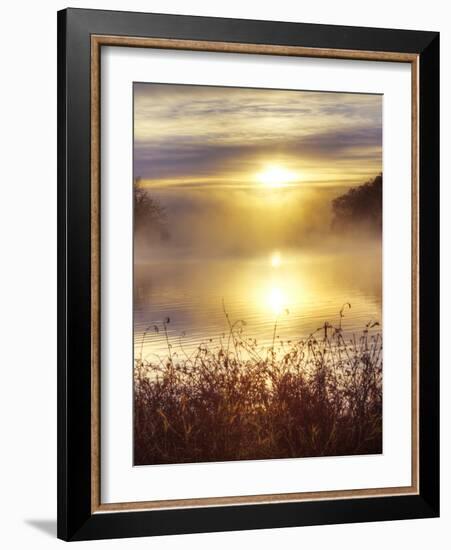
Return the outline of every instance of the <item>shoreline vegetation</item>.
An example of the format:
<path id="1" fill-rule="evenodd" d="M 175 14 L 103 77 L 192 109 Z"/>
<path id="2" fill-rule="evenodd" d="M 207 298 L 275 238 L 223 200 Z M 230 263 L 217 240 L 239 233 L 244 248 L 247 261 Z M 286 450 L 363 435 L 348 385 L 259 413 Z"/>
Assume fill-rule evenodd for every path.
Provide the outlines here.
<path id="1" fill-rule="evenodd" d="M 167 356 L 148 360 L 142 358 L 142 351 L 135 360 L 134 373 L 134 465 L 309 457 L 375 454 L 382 452 L 382 336 L 377 322 L 369 322 L 358 335 L 345 335 L 342 326 L 344 311 L 352 305 L 346 304 L 341 308 L 338 326 L 326 322 L 305 339 L 282 341 L 278 336 L 275 322 L 271 346 L 264 347 L 246 334 L 246 323 L 242 320 L 232 322 L 224 308 L 229 331 L 215 341 L 204 342 L 190 355 L 185 352 L 181 340 L 174 346 L 167 333 L 168 318 L 158 325 L 152 325 L 147 331 L 164 332 L 167 343 Z"/>

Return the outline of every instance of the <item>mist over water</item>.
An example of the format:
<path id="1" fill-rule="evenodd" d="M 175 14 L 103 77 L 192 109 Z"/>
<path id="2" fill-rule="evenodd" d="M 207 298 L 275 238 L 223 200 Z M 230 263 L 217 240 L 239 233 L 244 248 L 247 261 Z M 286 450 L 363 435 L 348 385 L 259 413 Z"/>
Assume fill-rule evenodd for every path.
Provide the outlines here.
<path id="1" fill-rule="evenodd" d="M 338 326 L 340 310 L 344 303 L 351 303 L 351 308 L 346 307 L 342 323 L 345 334 L 360 333 L 371 320 L 382 324 L 382 270 L 380 236 L 357 229 L 344 237 L 331 231 L 331 200 L 343 191 L 340 187 L 326 189 L 215 190 L 156 190 L 151 194 L 165 210 L 168 232 L 165 237 L 139 234 L 135 236 L 134 295 L 135 356 L 151 360 L 168 356 L 168 345 L 162 322 L 168 318 L 167 331 L 172 353 L 191 355 L 202 343 L 219 344 L 222 336 L 228 332 L 226 310 L 232 323 L 239 320 L 245 321 L 244 333 L 246 337 L 255 338 L 262 347 L 271 345 L 276 321 L 278 339 L 295 341 L 306 337 L 327 322 Z"/>
<path id="2" fill-rule="evenodd" d="M 296 251 L 315 248 L 352 248 L 365 246 L 357 234 L 347 241 L 331 232 L 331 201 L 347 189 L 340 187 L 315 188 L 307 185 L 300 189 L 296 187 L 274 188 L 261 188 L 257 186 L 242 188 L 219 188 L 214 186 L 210 188 L 146 188 L 147 192 L 166 214 L 168 238 L 162 239 L 146 230 L 135 234 L 135 251 L 138 263 L 147 259 L 214 258 L 218 259 L 253 258 L 266 255 L 277 249 L 288 249 Z"/>

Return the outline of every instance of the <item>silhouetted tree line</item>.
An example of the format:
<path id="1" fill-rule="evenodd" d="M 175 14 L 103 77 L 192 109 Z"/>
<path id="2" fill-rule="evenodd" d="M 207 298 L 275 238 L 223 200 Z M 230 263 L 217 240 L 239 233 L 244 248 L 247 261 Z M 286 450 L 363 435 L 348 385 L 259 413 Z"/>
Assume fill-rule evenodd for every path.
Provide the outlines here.
<path id="1" fill-rule="evenodd" d="M 140 178 L 137 178 L 134 183 L 134 227 L 135 235 L 139 235 L 143 238 L 147 239 L 157 236 L 161 239 L 164 240 L 169 238 L 169 232 L 167 226 L 167 217 L 164 207 L 156 200 L 151 197 L 147 191 L 140 186 Z"/>
<path id="2" fill-rule="evenodd" d="M 333 215 L 332 224 L 332 229 L 338 231 L 347 231 L 355 229 L 365 229 L 372 232 L 381 232 L 382 228 L 382 174 L 378 174 L 373 180 L 369 181 L 362 185 L 350 189 L 344 194 L 338 197 L 332 201 L 332 211 Z"/>

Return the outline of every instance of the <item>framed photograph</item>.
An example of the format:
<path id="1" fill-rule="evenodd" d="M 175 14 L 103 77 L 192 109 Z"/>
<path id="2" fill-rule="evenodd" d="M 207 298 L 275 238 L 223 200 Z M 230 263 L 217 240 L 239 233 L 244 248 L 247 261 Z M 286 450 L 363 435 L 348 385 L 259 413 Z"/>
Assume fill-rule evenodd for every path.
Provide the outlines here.
<path id="1" fill-rule="evenodd" d="M 75 540 L 433 517 L 439 515 L 439 34 L 432 32 L 71 9 L 58 12 L 59 359 L 58 382 L 58 537 Z"/>

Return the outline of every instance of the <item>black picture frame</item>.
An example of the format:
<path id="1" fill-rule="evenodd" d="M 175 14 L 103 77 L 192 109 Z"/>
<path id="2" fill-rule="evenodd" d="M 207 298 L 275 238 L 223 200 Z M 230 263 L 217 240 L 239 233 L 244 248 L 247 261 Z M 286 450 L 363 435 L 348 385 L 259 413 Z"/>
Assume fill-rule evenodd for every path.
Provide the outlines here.
<path id="1" fill-rule="evenodd" d="M 439 33 L 430 32 L 154 14 L 77 9 L 66 9 L 58 13 L 58 537 L 65 540 L 79 540 L 284 527 L 310 525 L 437 517 L 439 513 Z M 394 52 L 416 54 L 419 62 L 418 116 L 419 164 L 419 494 L 413 495 L 189 508 L 93 513 L 91 503 L 92 470 L 91 411 L 91 184 L 91 35 L 105 35 L 273 45 L 360 51 Z"/>

